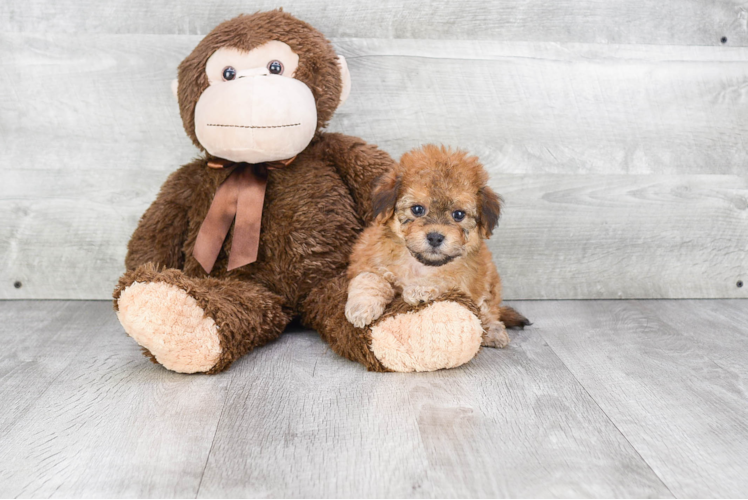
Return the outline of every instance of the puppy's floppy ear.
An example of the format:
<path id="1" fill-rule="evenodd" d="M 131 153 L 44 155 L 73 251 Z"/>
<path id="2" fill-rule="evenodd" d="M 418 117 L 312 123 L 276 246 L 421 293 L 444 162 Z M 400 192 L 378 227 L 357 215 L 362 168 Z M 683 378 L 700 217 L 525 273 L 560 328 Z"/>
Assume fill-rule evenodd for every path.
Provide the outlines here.
<path id="1" fill-rule="evenodd" d="M 376 181 L 374 190 L 372 196 L 372 207 L 374 219 L 378 221 L 383 222 L 390 218 L 394 213 L 396 203 L 401 181 L 400 177 L 393 169 L 383 175 Z"/>
<path id="2" fill-rule="evenodd" d="M 498 224 L 501 208 L 502 199 L 488 186 L 484 186 L 479 192 L 480 227 L 484 237 L 489 238 Z"/>

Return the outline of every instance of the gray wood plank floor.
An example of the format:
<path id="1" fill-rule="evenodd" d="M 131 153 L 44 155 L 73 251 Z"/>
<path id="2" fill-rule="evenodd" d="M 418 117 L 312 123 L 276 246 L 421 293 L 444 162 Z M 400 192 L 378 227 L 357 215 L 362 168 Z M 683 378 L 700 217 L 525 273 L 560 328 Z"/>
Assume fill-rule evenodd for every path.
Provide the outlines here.
<path id="1" fill-rule="evenodd" d="M 540 497 L 745 497 L 748 490 L 748 300 L 689 300 L 683 301 L 531 301 L 513 304 L 535 321 L 535 325 L 515 335 L 508 350 L 483 350 L 471 363 L 458 369 L 427 374 L 374 374 L 333 354 L 314 332 L 292 329 L 276 342 L 243 358 L 227 372 L 214 376 L 187 376 L 171 373 L 148 362 L 121 329 L 108 302 L 0 301 L 0 497 Z"/>

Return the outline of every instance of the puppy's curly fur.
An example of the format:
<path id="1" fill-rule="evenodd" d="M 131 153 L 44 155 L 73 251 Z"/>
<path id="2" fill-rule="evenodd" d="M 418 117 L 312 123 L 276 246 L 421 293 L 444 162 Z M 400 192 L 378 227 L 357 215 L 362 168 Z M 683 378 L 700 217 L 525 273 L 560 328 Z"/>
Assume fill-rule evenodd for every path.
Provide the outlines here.
<path id="1" fill-rule="evenodd" d="M 363 232 L 354 248 L 348 272 L 350 283 L 345 317 L 357 327 L 364 327 L 378 318 L 398 292 L 406 303 L 414 305 L 431 301 L 451 290 L 459 290 L 470 296 L 478 307 L 485 332 L 483 346 L 504 347 L 510 342 L 505 327 L 523 327 L 531 323 L 512 308 L 501 306 L 501 281 L 486 243 L 498 223 L 502 199 L 487 185 L 488 175 L 478 159 L 462 151 L 428 145 L 405 154 L 398 165 L 379 180 L 373 194 L 374 223 Z"/>

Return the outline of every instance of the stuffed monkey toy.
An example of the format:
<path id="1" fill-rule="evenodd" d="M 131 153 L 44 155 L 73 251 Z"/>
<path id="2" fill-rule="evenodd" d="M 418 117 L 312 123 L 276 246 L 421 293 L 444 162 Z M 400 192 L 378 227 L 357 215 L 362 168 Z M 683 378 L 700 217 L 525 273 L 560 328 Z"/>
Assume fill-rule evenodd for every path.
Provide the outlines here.
<path id="1" fill-rule="evenodd" d="M 170 370 L 185 373 L 218 373 L 249 351 L 278 337 L 295 316 L 306 326 L 315 329 L 336 353 L 376 371 L 425 371 L 460 366 L 479 352 L 483 330 L 475 305 L 465 296 L 452 292 L 429 304 L 413 307 L 397 298 L 377 321 L 365 329 L 356 328 L 345 319 L 348 257 L 359 234 L 372 217 L 372 188 L 377 178 L 394 165 L 389 155 L 358 138 L 322 131 L 339 105 L 347 98 L 351 82 L 346 63 L 318 30 L 288 14 L 279 10 L 236 17 L 215 27 L 180 65 L 175 90 L 185 131 L 204 155 L 171 174 L 141 219 L 127 247 L 126 270 L 114 292 L 114 306 L 122 326 L 152 360 Z"/>

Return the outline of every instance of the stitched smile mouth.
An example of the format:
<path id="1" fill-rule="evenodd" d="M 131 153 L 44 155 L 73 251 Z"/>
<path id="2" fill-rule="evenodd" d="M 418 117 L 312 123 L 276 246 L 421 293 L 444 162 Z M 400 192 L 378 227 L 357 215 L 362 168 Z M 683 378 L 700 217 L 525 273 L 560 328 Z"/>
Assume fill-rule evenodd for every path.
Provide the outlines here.
<path id="1" fill-rule="evenodd" d="M 263 126 L 247 125 L 241 125 L 219 124 L 207 124 L 208 127 L 216 127 L 237 128 L 258 129 L 262 129 L 283 128 L 300 126 L 302 123 L 292 123 L 294 124 L 274 125 Z"/>

